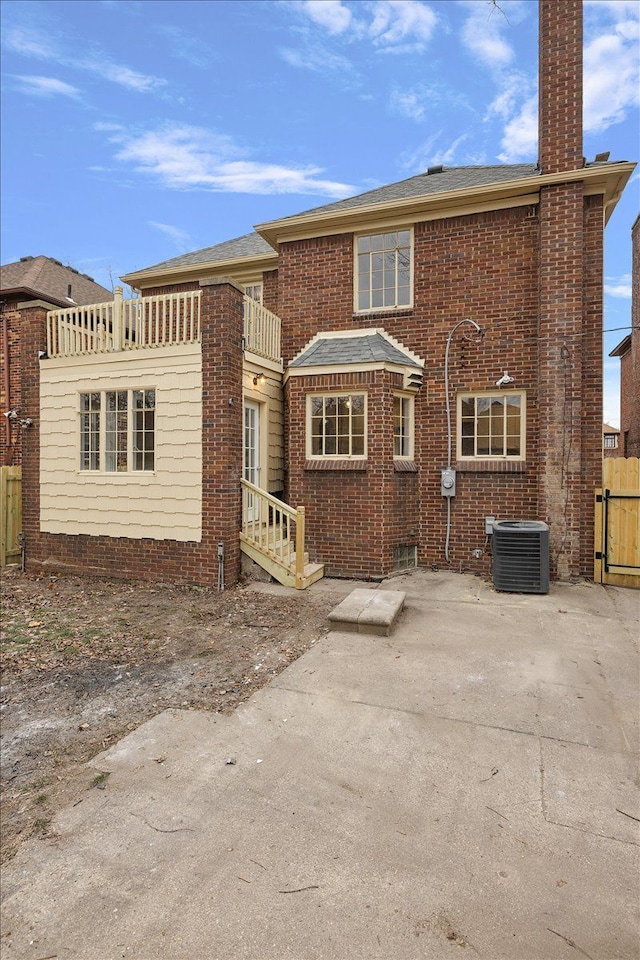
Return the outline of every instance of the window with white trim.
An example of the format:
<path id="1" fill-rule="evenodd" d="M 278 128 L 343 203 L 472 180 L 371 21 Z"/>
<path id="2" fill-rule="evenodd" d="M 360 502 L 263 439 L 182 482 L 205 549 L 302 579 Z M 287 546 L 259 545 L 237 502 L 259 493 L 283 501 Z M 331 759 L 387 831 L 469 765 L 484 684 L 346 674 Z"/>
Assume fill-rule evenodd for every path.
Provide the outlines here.
<path id="1" fill-rule="evenodd" d="M 609 449 L 616 449 L 618 445 L 618 436 L 614 434 L 604 434 L 604 448 Z"/>
<path id="2" fill-rule="evenodd" d="M 524 391 L 509 391 L 511 392 L 462 394 L 458 398 L 458 444 L 457 459 L 502 459 L 523 460 L 525 455 L 525 428 L 526 396 Z"/>
<path id="3" fill-rule="evenodd" d="M 356 291 L 355 302 L 356 310 L 363 311 L 411 306 L 412 229 L 405 229 L 384 233 L 356 237 L 356 274 L 355 281 Z"/>
<path id="4" fill-rule="evenodd" d="M 393 425 L 394 459 L 412 459 L 414 455 L 413 449 L 414 431 L 414 396 L 395 394 L 393 398 Z"/>
<path id="5" fill-rule="evenodd" d="M 248 284 L 244 286 L 245 293 L 249 298 L 260 304 L 263 302 L 263 283 L 261 282 L 252 284 Z"/>
<path id="6" fill-rule="evenodd" d="M 155 466 L 155 417 L 156 389 L 127 389 L 112 391 L 100 391 L 79 394 L 80 429 L 80 471 L 103 471 L 108 473 L 151 472 Z"/>
<path id="7" fill-rule="evenodd" d="M 364 458 L 366 454 L 366 395 L 362 393 L 342 393 L 340 394 L 310 395 L 307 399 L 308 406 L 307 437 L 307 454 L 309 458 Z"/>

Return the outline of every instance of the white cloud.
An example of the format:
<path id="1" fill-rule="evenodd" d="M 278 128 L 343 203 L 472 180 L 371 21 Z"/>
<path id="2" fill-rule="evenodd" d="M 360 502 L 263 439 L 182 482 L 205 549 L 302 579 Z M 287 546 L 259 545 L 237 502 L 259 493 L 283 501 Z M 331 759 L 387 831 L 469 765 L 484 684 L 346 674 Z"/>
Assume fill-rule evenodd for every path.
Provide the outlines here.
<path id="1" fill-rule="evenodd" d="M 353 67 L 350 61 L 346 58 L 331 52 L 321 45 L 311 43 L 302 48 L 282 48 L 278 51 L 281 58 L 292 67 L 319 72 L 334 72 L 346 75 L 353 73 Z"/>
<path id="2" fill-rule="evenodd" d="M 342 33 L 350 27 L 352 22 L 352 12 L 339 0 L 303 0 L 300 6 L 312 21 L 325 28 L 331 34 L 337 34 Z"/>
<path id="3" fill-rule="evenodd" d="M 503 31 L 509 26 L 509 22 L 499 8 L 492 5 L 471 0 L 463 5 L 469 10 L 469 14 L 463 25 L 461 37 L 463 43 L 478 61 L 490 69 L 502 68 L 509 64 L 514 58 L 514 51 L 502 35 Z"/>
<path id="4" fill-rule="evenodd" d="M 524 160 L 534 160 L 537 153 L 538 129 L 538 98 L 535 94 L 527 100 L 520 109 L 519 113 L 506 123 L 501 143 L 502 151 L 498 156 L 499 161 L 506 163 L 512 163 Z"/>
<path id="5" fill-rule="evenodd" d="M 12 27 L 5 32 L 3 43 L 8 49 L 22 55 L 36 57 L 42 59 L 56 59 L 52 44 L 52 39 L 35 31 L 29 31 L 21 27 Z"/>
<path id="6" fill-rule="evenodd" d="M 432 9 L 420 0 L 376 0 L 371 6 L 374 16 L 368 31 L 374 44 L 387 52 L 405 52 L 422 50 L 432 37 L 438 19 Z"/>
<path id="7" fill-rule="evenodd" d="M 402 157 L 402 167 L 414 174 L 422 173 L 431 166 L 441 165 L 455 165 L 457 151 L 461 144 L 470 138 L 468 133 L 462 134 L 447 146 L 440 146 L 442 131 L 438 130 L 434 133 L 414 151 Z"/>
<path id="8" fill-rule="evenodd" d="M 158 77 L 142 74 L 123 65 L 112 63 L 101 58 L 93 60 L 70 62 L 76 68 L 89 71 L 107 80 L 129 89 L 139 92 L 152 92 L 165 85 L 166 81 Z"/>
<path id="9" fill-rule="evenodd" d="M 295 167 L 249 160 L 230 137 L 213 133 L 203 128 L 171 123 L 167 123 L 157 129 L 142 134 L 130 133 L 114 133 L 110 141 L 118 145 L 116 159 L 123 163 L 132 163 L 137 172 L 149 174 L 168 187 L 176 189 L 201 189 L 223 192 L 241 192 L 255 194 L 317 194 L 330 197 L 345 197 L 355 192 L 355 188 L 350 185 L 321 178 L 322 168 L 315 166 Z"/>
<path id="10" fill-rule="evenodd" d="M 624 119 L 629 108 L 636 106 L 640 103 L 640 86 L 638 82 L 638 35 L 629 39 L 619 32 L 598 36 L 586 46 L 584 56 L 584 129 L 589 133 L 602 131 Z"/>
<path id="11" fill-rule="evenodd" d="M 420 92 L 415 90 L 402 91 L 398 90 L 393 90 L 390 99 L 390 103 L 392 110 L 400 115 L 419 122 L 425 118 L 426 109 L 425 105 L 424 98 Z"/>
<path id="12" fill-rule="evenodd" d="M 619 277 L 605 277 L 604 288 L 605 294 L 613 297 L 620 298 L 631 299 L 632 295 L 632 279 L 630 274 L 626 274 Z"/>
<path id="13" fill-rule="evenodd" d="M 112 62 L 98 51 L 93 58 L 82 58 L 66 55 L 57 48 L 52 38 L 42 35 L 35 31 L 28 31 L 20 26 L 7 31 L 3 41 L 7 48 L 22 55 L 52 62 L 71 69 L 89 72 L 126 88 L 140 92 L 152 92 L 165 85 L 166 81 L 158 77 L 142 74 L 126 66 Z"/>
<path id="14" fill-rule="evenodd" d="M 150 220 L 149 225 L 160 232 L 169 239 L 180 253 L 189 251 L 194 246 L 188 233 L 175 226 Z"/>
<path id="15" fill-rule="evenodd" d="M 61 95 L 73 98 L 77 98 L 81 95 L 79 89 L 63 81 L 53 78 L 35 75 L 15 75 L 13 78 L 19 82 L 21 92 L 30 95 L 44 97 L 49 97 Z"/>
<path id="16" fill-rule="evenodd" d="M 166 49 L 172 57 L 183 60 L 195 67 L 202 69 L 210 67 L 212 63 L 220 61 L 221 57 L 214 47 L 198 36 L 194 36 L 172 23 L 165 25 L 156 24 L 153 29 L 164 41 L 168 41 Z"/>

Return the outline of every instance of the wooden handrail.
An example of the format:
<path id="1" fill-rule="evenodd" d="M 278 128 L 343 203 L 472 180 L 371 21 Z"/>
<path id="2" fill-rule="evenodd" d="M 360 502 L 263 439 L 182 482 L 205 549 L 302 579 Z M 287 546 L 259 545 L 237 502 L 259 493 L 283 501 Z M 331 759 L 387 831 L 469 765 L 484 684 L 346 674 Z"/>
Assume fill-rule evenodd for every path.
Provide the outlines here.
<path id="1" fill-rule="evenodd" d="M 294 508 L 248 481 L 242 478 L 242 535 L 261 553 L 277 561 L 289 570 L 301 584 L 304 573 L 304 562 L 305 512 L 304 507 Z M 292 529 L 295 525 L 295 561 L 293 557 Z"/>

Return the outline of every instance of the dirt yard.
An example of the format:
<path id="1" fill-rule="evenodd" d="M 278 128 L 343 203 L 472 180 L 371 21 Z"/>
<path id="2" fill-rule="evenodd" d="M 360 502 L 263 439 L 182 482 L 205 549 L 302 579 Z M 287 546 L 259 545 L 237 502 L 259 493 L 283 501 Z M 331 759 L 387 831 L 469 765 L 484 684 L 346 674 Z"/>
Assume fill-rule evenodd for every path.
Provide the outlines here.
<path id="1" fill-rule="evenodd" d="M 46 836 L 57 808 L 81 800 L 84 790 L 104 788 L 104 779 L 85 765 L 87 760 L 157 713 L 169 707 L 229 712 L 281 671 L 327 631 L 327 615 L 341 598 L 328 590 L 318 594 L 265 591 L 250 583 L 222 593 L 206 588 L 62 576 L 34 576 L 6 567 L 2 577 L 2 629 L 0 635 L 2 746 L 1 779 L 1 862 L 14 856 L 21 842 L 31 836 Z"/>

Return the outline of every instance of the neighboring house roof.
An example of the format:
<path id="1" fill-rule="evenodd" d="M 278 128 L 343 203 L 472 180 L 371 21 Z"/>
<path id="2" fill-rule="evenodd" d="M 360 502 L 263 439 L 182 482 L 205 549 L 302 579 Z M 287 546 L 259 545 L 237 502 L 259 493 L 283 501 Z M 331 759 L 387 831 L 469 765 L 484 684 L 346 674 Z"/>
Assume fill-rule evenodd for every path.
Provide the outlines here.
<path id="1" fill-rule="evenodd" d="M 384 330 L 378 329 L 319 334 L 289 363 L 289 367 L 309 367 L 345 365 L 351 364 L 360 365 L 374 363 L 390 363 L 422 369 L 424 363 L 414 354 L 392 338 Z"/>
<path id="2" fill-rule="evenodd" d="M 22 257 L 19 261 L 0 266 L 0 294 L 4 296 L 20 297 L 24 299 L 41 299 L 61 305 L 74 304 L 80 305 L 113 300 L 113 293 L 95 282 L 92 278 L 70 266 L 65 266 L 59 261 L 42 255 Z"/>
<path id="3" fill-rule="evenodd" d="M 603 422 L 603 434 L 619 434 L 621 431 L 617 428 Z"/>
<path id="4" fill-rule="evenodd" d="M 609 354 L 610 357 L 621 357 L 630 349 L 632 341 L 632 335 L 628 334 Z"/>

